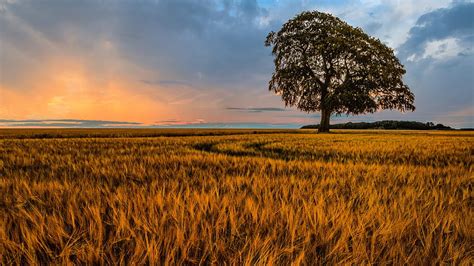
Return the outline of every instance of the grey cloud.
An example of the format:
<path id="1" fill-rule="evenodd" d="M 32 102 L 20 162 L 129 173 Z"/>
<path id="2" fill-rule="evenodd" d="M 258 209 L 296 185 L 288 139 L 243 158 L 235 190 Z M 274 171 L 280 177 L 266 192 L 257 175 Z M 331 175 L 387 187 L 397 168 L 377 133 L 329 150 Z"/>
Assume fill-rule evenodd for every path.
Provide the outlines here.
<path id="1" fill-rule="evenodd" d="M 454 2 L 450 8 L 439 9 L 421 16 L 417 21 L 415 26 L 410 30 L 408 40 L 397 49 L 401 58 L 406 59 L 414 54 L 419 55 L 423 54 L 427 42 L 438 40 L 442 40 L 451 37 L 455 37 L 466 50 L 473 47 L 474 41 L 474 3 L 464 2 Z"/>
<path id="2" fill-rule="evenodd" d="M 252 108 L 248 108 L 232 107 L 227 107 L 226 110 L 240 111 L 256 113 L 254 112 L 283 112 L 288 111 L 288 109 L 271 107 Z"/>
<path id="3" fill-rule="evenodd" d="M 153 85 L 172 86 L 186 86 L 193 87 L 193 83 L 192 85 L 190 82 L 179 80 L 139 80 L 143 83 L 149 85 Z"/>
<path id="4" fill-rule="evenodd" d="M 321 117 L 322 116 L 318 113 L 300 113 L 298 114 L 285 115 L 281 117 L 296 118 L 301 118 L 316 119 L 320 119 Z"/>
<path id="5" fill-rule="evenodd" d="M 84 55 L 103 56 L 93 54 L 99 40 L 107 40 L 114 44 L 122 57 L 149 69 L 156 69 L 160 75 L 172 79 L 180 79 L 184 77 L 192 83 L 205 86 L 228 87 L 237 83 L 255 84 L 257 75 L 270 73 L 272 64 L 269 51 L 264 47 L 263 42 L 269 27 L 263 28 L 259 27 L 257 21 L 258 17 L 265 15 L 267 11 L 259 6 L 256 0 L 226 1 L 222 3 L 210 0 L 197 1 L 191 0 L 133 1 L 109 1 L 87 0 L 83 1 L 63 0 L 46 0 L 42 1 L 27 0 L 4 4 L 9 17 L 17 19 L 57 46 L 53 50 Z M 20 45 L 22 51 L 36 53 L 40 47 L 26 37 L 17 32 L 16 24 L 3 21 L 0 31 L 2 38 Z"/>
<path id="6" fill-rule="evenodd" d="M 255 0 L 226 0 L 222 1 L 204 0 L 156 0 L 142 1 L 127 0 L 115 1 L 93 0 L 22 0 L 3 3 L 0 12 L 0 68 L 0 78 L 2 83 L 18 90 L 31 84 L 16 85 L 22 81 L 18 77 L 35 67 L 39 69 L 52 53 L 72 54 L 84 62 L 87 69 L 101 77 L 114 63 L 111 58 L 120 58 L 128 61 L 140 68 L 157 72 L 157 76 L 135 77 L 138 82 L 152 86 L 159 85 L 175 92 L 177 86 L 187 86 L 192 84 L 194 88 L 220 88 L 234 91 L 228 93 L 219 106 L 260 104 L 266 106 L 277 106 L 277 101 L 265 100 L 259 102 L 249 94 L 261 88 L 262 95 L 269 92 L 264 89 L 273 68 L 270 50 L 262 45 L 266 35 L 270 30 L 279 30 L 283 21 L 303 10 L 344 4 L 332 1 L 280 1 L 278 10 L 262 8 Z M 409 39 L 396 49 L 407 69 L 406 81 L 416 94 L 417 115 L 421 113 L 429 119 L 432 114 L 460 110 L 473 104 L 472 90 L 474 86 L 473 51 L 474 44 L 473 23 L 473 2 L 455 1 L 449 8 L 436 10 L 420 17 L 416 26 L 411 29 Z M 441 40 L 450 37 L 455 38 L 462 49 L 454 58 L 443 61 L 428 59 L 411 62 L 406 59 L 413 54 L 422 55 L 427 43 L 434 40 Z M 376 17 L 368 20 L 364 28 L 370 33 L 393 34 L 385 27 L 399 22 L 388 19 L 382 23 Z M 104 40 L 112 42 L 117 53 L 109 56 L 97 47 Z M 269 24 L 258 24 L 259 19 L 270 14 Z M 241 112 L 264 112 L 269 110 L 246 110 L 242 107 Z M 237 104 L 235 98 L 241 99 Z M 339 16 L 346 17 L 339 12 Z"/>
<path id="7" fill-rule="evenodd" d="M 407 68 L 406 81 L 415 94 L 416 113 L 420 114 L 427 119 L 432 119 L 436 117 L 443 117 L 450 113 L 458 112 L 474 105 L 474 97 L 473 93 L 474 85 L 474 55 L 472 51 L 474 36 L 474 3 L 460 2 L 454 2 L 450 8 L 439 9 L 423 15 L 419 18 L 416 24 L 410 31 L 410 35 L 406 42 L 398 48 L 399 56 Z M 439 58 L 429 57 L 423 57 L 428 43 L 447 39 L 455 40 L 457 49 L 462 50 L 458 53 Z M 443 44 L 438 46 L 442 53 L 448 48 Z M 439 121 L 449 125 L 451 121 Z"/>
<path id="8" fill-rule="evenodd" d="M 270 128 L 277 129 L 295 129 L 299 128 L 304 124 L 292 123 L 254 123 L 250 122 L 248 123 L 210 123 L 188 124 L 184 124 L 174 125 L 176 124 L 165 125 L 153 126 L 156 128 L 215 128 L 244 129 L 272 129 Z"/>
<path id="9" fill-rule="evenodd" d="M 252 129 L 263 128 L 276 128 L 274 129 L 283 128 L 298 128 L 302 126 L 301 124 L 289 123 L 251 123 L 253 122 L 245 123 L 215 123 L 197 122 L 181 123 L 184 121 L 172 120 L 159 121 L 160 125 L 144 125 L 140 123 L 133 122 L 129 122 L 94 120 L 59 119 L 43 120 L 12 120 L 0 119 L 0 127 L 31 127 L 50 128 L 54 127 L 67 128 L 116 128 L 123 127 L 128 128 L 132 127 L 147 128 L 235 128 L 248 128 Z"/>
<path id="10" fill-rule="evenodd" d="M 14 120 L 0 119 L 0 126 L 7 127 L 54 127 L 77 128 L 89 128 L 112 127 L 130 127 L 139 126 L 143 123 L 133 122 L 114 121 L 100 120 L 91 120 L 69 119 L 44 119 Z"/>
<path id="11" fill-rule="evenodd" d="M 164 123 L 162 124 L 173 123 L 177 123 L 182 122 L 182 121 L 175 119 L 169 119 L 171 120 L 166 120 L 156 121 L 155 123 L 160 124 Z"/>
<path id="12" fill-rule="evenodd" d="M 235 1 L 229 2 L 222 8 L 213 1 L 196 1 L 184 0 L 176 1 L 164 0 L 151 5 L 144 2 L 142 7 L 134 5 L 124 10 L 134 10 L 134 13 L 124 12 L 117 35 L 122 49 L 128 58 L 134 61 L 138 61 L 149 66 L 170 77 L 184 77 L 194 84 L 221 86 L 227 87 L 238 82 L 242 83 L 254 81 L 253 76 L 271 71 L 271 63 L 268 52 L 263 45 L 263 40 L 268 29 L 260 29 L 255 22 L 256 18 L 264 13 L 263 9 L 259 8 L 255 0 Z"/>

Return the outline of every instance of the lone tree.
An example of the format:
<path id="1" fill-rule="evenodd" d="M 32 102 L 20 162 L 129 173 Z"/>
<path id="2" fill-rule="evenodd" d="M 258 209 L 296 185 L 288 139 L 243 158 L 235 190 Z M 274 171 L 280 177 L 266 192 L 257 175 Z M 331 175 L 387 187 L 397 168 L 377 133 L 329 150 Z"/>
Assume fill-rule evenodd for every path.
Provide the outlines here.
<path id="1" fill-rule="evenodd" d="M 302 13 L 285 23 L 279 32 L 269 32 L 264 45 L 273 47 L 275 70 L 269 83 L 269 90 L 281 96 L 286 106 L 295 106 L 299 109 L 306 112 L 321 111 L 321 121 L 318 132 L 329 132 L 329 122 L 331 114 L 354 114 L 372 113 L 381 109 L 397 109 L 401 111 L 415 110 L 413 94 L 403 82 L 402 77 L 405 73 L 404 67 L 395 56 L 393 50 L 385 45 L 379 40 L 369 36 L 359 28 L 354 28 L 338 18 L 329 14 L 315 11 Z"/>

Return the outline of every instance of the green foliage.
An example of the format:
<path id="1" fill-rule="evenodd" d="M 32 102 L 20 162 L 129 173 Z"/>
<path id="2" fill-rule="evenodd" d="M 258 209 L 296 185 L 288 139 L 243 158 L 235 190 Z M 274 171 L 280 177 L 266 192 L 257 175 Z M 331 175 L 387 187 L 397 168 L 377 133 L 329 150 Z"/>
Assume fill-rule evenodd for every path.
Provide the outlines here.
<path id="1" fill-rule="evenodd" d="M 279 32 L 270 32 L 264 45 L 273 47 L 275 70 L 269 83 L 269 90 L 280 95 L 287 106 L 294 106 L 303 111 L 309 112 L 326 110 L 330 113 L 358 114 L 376 111 L 382 109 L 414 110 L 414 95 L 402 81 L 402 77 L 405 73 L 404 67 L 395 56 L 393 50 L 385 45 L 379 40 L 369 36 L 359 28 L 354 28 L 338 18 L 328 14 L 315 11 L 302 13 L 285 23 Z"/>

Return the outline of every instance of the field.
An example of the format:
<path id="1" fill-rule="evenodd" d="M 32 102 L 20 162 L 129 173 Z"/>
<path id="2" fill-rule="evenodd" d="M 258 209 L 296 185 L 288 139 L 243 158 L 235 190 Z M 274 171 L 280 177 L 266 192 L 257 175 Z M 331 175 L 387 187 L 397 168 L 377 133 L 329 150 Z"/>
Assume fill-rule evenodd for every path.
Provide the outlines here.
<path id="1" fill-rule="evenodd" d="M 61 129 L 41 130 L 1 129 L 0 134 L 0 264 L 62 264 L 66 263 L 89 264 L 258 264 L 423 264 L 428 265 L 443 263 L 472 265 L 474 261 L 474 180 L 473 173 L 474 133 L 454 131 L 336 131 L 331 134 L 316 134 L 312 131 L 294 130 L 72 130 Z"/>

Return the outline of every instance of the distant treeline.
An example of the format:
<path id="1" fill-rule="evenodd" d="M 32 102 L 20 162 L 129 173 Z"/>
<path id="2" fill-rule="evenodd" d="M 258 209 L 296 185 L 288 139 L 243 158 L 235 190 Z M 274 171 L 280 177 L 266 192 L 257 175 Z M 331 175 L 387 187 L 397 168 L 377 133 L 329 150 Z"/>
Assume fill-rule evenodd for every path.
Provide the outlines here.
<path id="1" fill-rule="evenodd" d="M 386 121 L 368 122 L 359 122 L 355 123 L 351 122 L 330 125 L 330 129 L 386 129 L 421 130 L 451 130 L 452 128 L 448 126 L 441 124 L 435 124 L 431 122 L 424 123 L 420 122 L 412 121 L 400 121 L 384 120 Z M 303 129 L 319 129 L 319 124 L 316 125 L 306 125 L 301 128 Z"/>

